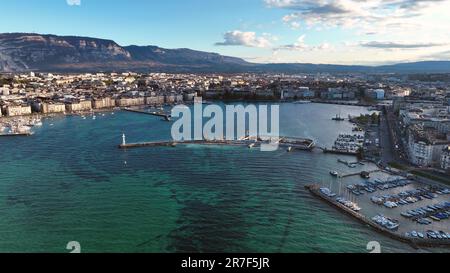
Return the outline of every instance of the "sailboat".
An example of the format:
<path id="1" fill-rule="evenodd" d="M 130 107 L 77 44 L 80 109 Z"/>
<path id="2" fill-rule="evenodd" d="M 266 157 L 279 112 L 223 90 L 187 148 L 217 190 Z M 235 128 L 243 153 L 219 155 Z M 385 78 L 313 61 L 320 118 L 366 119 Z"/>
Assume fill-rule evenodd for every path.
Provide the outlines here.
<path id="1" fill-rule="evenodd" d="M 332 118 L 332 120 L 337 121 L 344 121 L 345 119 L 341 117 L 341 111 L 338 112 L 340 113 L 335 116 L 337 117 Z"/>
<path id="2" fill-rule="evenodd" d="M 341 117 L 340 113 L 339 115 L 336 115 L 336 117 L 332 118 L 332 120 L 337 121 L 344 121 L 345 119 Z"/>

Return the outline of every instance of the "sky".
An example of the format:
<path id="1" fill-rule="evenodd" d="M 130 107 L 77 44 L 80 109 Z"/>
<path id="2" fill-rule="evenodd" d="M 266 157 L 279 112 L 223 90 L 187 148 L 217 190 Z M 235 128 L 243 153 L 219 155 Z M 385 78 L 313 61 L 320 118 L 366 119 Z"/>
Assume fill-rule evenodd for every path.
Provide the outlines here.
<path id="1" fill-rule="evenodd" d="M 2 0 L 2 15 L 0 19 L 0 32 L 26 32 L 46 34 L 86 36 L 113 40 L 122 45 L 155 45 L 167 48 L 188 48 L 239 57 L 251 62 L 266 63 L 314 63 L 375 65 L 428 60 L 450 60 L 450 0 L 230 0 Z"/>

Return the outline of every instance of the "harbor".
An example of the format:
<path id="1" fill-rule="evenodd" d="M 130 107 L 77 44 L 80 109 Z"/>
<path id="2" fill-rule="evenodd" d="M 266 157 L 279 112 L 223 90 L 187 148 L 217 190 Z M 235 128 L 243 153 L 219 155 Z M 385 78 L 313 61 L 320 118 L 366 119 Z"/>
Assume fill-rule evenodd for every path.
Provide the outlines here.
<path id="1" fill-rule="evenodd" d="M 330 153 L 348 155 L 357 155 L 361 148 L 362 148 L 364 141 L 364 136 L 357 134 L 339 134 L 331 149 L 323 149 L 325 153 Z"/>
<path id="2" fill-rule="evenodd" d="M 399 176 L 384 170 L 369 172 L 373 177 L 362 182 L 358 182 L 349 175 L 338 176 L 336 181 L 329 184 L 325 183 L 318 183 L 304 187 L 315 196 L 355 219 L 371 227 L 384 235 L 409 244 L 414 247 L 450 247 L 450 204 L 449 200 L 450 188 L 444 186 L 428 185 L 416 180 Z"/>
<path id="3" fill-rule="evenodd" d="M 312 185 L 306 185 L 305 188 L 315 196 L 329 204 L 344 213 L 364 224 L 369 226 L 376 231 L 399 241 L 410 244 L 413 248 L 424 247 L 450 247 L 450 233 L 442 231 L 429 231 L 425 233 L 414 231 L 410 233 L 402 234 L 397 231 L 399 226 L 398 221 L 388 218 L 382 215 L 376 215 L 372 219 L 361 213 L 361 208 L 356 203 L 349 201 L 343 201 L 341 197 L 335 198 L 336 194 L 331 193 L 328 188 L 322 188 L 316 184 Z M 437 234 L 441 234 L 438 238 Z M 413 236 L 414 233 L 417 236 Z M 419 236 L 420 233 L 423 236 Z"/>
<path id="4" fill-rule="evenodd" d="M 338 179 L 332 184 L 340 183 L 334 194 L 331 188 L 324 187 L 319 184 L 308 185 L 304 187 L 315 196 L 355 219 L 369 226 L 376 231 L 383 235 L 416 248 L 427 247 L 450 247 L 450 232 L 448 223 L 444 223 L 450 218 L 450 204 L 447 198 L 450 193 L 450 189 L 444 187 L 431 189 L 423 186 L 420 182 L 397 176 L 389 171 L 380 168 L 372 169 L 363 168 L 367 164 L 361 161 L 349 161 L 338 158 L 337 162 L 346 166 L 350 169 L 365 169 L 347 173 L 329 172 Z M 270 139 L 248 136 L 235 141 L 221 140 L 168 141 L 155 142 L 126 143 L 124 134 L 122 143 L 118 148 L 123 149 L 146 147 L 176 147 L 180 145 L 220 145 L 239 146 L 251 148 L 259 147 L 263 143 L 267 143 Z M 364 136 L 356 134 L 340 134 L 335 142 L 332 150 L 321 148 L 324 153 L 355 156 L 364 143 Z M 296 144 L 303 150 L 313 150 L 316 146 L 313 140 L 298 138 L 281 137 L 275 141 L 289 152 L 293 150 Z M 396 214 L 394 209 L 402 206 L 406 207 L 417 203 L 422 203 L 423 207 L 415 208 Z M 366 182 L 352 183 L 344 181 L 354 181 L 356 177 Z M 430 200 L 435 203 L 427 204 Z"/>
<path id="5" fill-rule="evenodd" d="M 358 187 L 365 194 L 357 196 L 346 189 L 348 185 L 358 185 L 364 182 L 359 173 L 376 169 L 372 162 L 359 161 L 353 156 L 325 154 L 320 151 L 286 152 L 298 141 L 299 149 L 333 145 L 338 132 L 351 134 L 352 125 L 347 122 L 335 122 L 330 119 L 338 110 L 317 104 L 284 104 L 281 109 L 282 135 L 308 137 L 296 139 L 286 138 L 275 152 L 260 152 L 255 137 L 222 144 L 222 140 L 211 140 L 196 144 L 174 144 L 170 137 L 170 124 L 154 117 L 116 110 L 115 113 L 95 114 L 98 118 L 92 119 L 91 114 L 45 117 L 42 128 L 34 128 L 33 142 L 21 137 L 1 140 L 3 175 L 0 180 L 9 190 L 5 192 L 5 201 L 0 206 L 7 214 L 0 223 L 0 233 L 6 237 L 4 242 L 18 246 L 11 250 L 36 249 L 33 243 L 37 240 L 50 249 L 61 241 L 47 224 L 51 221 L 69 223 L 85 219 L 94 233 L 73 229 L 74 236 L 86 236 L 87 241 L 102 240 L 107 242 L 110 237 L 126 236 L 134 241 L 124 240 L 120 246 L 110 243 L 97 249 L 121 249 L 127 251 L 163 251 L 168 248 L 184 249 L 191 244 L 192 233 L 185 230 L 184 225 L 197 234 L 206 225 L 214 225 L 214 232 L 225 234 L 232 232 L 225 240 L 212 244 L 200 239 L 202 249 L 213 251 L 235 248 L 251 252 L 255 243 L 265 242 L 267 251 L 281 252 L 316 251 L 321 247 L 324 251 L 343 252 L 365 252 L 367 242 L 375 240 L 382 244 L 384 252 L 416 252 L 406 241 L 400 241 L 382 233 L 374 232 L 365 225 L 355 225 L 353 217 L 342 216 L 342 211 L 332 209 L 324 214 L 328 205 L 305 189 L 305 185 L 316 182 L 342 198 L 341 202 L 352 206 L 361 214 L 373 217 L 381 213 L 388 218 L 401 221 L 398 234 L 418 232 L 426 234 L 426 230 L 445 231 L 448 220 L 435 221 L 430 225 L 422 227 L 411 218 L 402 217 L 400 213 L 415 210 L 432 203 L 440 204 L 445 196 L 441 195 L 432 202 L 426 199 L 404 207 L 390 209 L 370 201 L 371 194 Z M 9 233 L 10 223 L 5 219 L 15 219 L 15 223 L 28 220 L 23 209 L 43 219 L 34 226 L 44 231 L 38 238 L 28 227 L 19 227 L 20 236 Z M 388 201 L 394 201 L 395 191 L 409 191 L 413 184 L 403 187 L 374 191 L 375 196 L 393 195 Z M 62 192 L 67 196 L 64 206 L 57 208 L 61 213 L 48 217 L 43 211 L 54 211 Z M 103 228 L 105 220 L 96 216 L 110 213 L 113 225 L 107 231 Z M 370 175 L 372 180 L 379 179 L 385 182 L 389 180 L 389 173 L 377 172 Z M 196 213 L 201 205 L 202 210 L 220 215 L 220 219 L 205 219 L 202 213 Z M 330 177 L 329 170 L 335 170 L 342 174 L 356 174 L 347 178 Z M 119 149 L 122 133 L 126 133 L 126 147 Z M 352 109 L 341 113 L 356 115 L 365 109 Z M 419 251 L 434 252 L 446 251 L 427 247 Z M 295 123 L 299 116 L 310 131 L 305 131 L 302 123 Z M 249 237 L 239 235 L 256 231 L 255 236 Z M 156 243 L 145 243 L 157 236 Z M 180 240 L 175 241 L 166 234 L 171 234 Z M 46 202 L 49 197 L 56 202 Z M 20 158 L 20 164 L 12 164 Z M 27 191 L 32 186 L 35 192 Z M 312 219 L 307 224 L 303 219 Z"/>

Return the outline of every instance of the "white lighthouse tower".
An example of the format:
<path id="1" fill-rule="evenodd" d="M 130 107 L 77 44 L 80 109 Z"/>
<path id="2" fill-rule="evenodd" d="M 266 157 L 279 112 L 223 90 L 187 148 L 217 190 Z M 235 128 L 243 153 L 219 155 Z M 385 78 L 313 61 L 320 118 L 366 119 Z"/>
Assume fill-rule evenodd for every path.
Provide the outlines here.
<path id="1" fill-rule="evenodd" d="M 122 145 L 125 146 L 126 144 L 126 137 L 124 133 L 123 132 L 122 139 Z"/>

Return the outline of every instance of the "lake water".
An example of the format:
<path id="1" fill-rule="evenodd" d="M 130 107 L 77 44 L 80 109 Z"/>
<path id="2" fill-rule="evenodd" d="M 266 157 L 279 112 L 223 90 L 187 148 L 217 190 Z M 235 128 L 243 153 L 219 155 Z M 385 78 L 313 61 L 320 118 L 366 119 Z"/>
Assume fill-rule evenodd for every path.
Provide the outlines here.
<path id="1" fill-rule="evenodd" d="M 65 248 L 69 241 L 79 241 L 83 252 L 365 252 L 368 241 L 380 241 L 383 252 L 411 252 L 416 251 L 408 246 L 385 237 L 344 215 L 310 195 L 304 188 L 305 184 L 320 183 L 326 185 L 334 183 L 329 171 L 349 168 L 337 162 L 338 158 L 354 161 L 352 157 L 325 155 L 321 151 L 288 153 L 283 149 L 273 152 L 263 152 L 240 147 L 201 146 L 191 145 L 174 148 L 142 148 L 123 151 L 118 149 L 122 133 L 126 133 L 128 142 L 169 140 L 171 124 L 156 117 L 124 112 L 98 114 L 96 120 L 86 119 L 77 116 L 46 119 L 42 127 L 36 129 L 33 136 L 26 138 L 0 138 L 0 252 L 68 252 Z M 368 112 L 366 108 L 316 104 L 287 104 L 281 104 L 281 135 L 314 138 L 320 146 L 331 146 L 339 133 L 351 132 L 352 126 L 349 122 L 335 122 L 330 119 L 340 112 L 343 117 Z M 360 168 L 370 169 L 375 166 L 366 165 Z"/>

